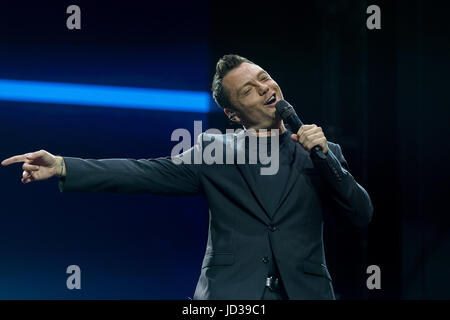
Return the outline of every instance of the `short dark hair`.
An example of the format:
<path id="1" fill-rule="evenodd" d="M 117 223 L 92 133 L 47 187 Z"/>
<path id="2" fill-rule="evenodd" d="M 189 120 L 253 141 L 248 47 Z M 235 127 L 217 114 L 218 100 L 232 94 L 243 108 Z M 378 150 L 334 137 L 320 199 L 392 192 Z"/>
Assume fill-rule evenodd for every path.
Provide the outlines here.
<path id="1" fill-rule="evenodd" d="M 234 110 L 235 108 L 231 103 L 229 96 L 222 84 L 223 79 L 228 72 L 245 62 L 249 63 L 254 64 L 253 62 L 241 56 L 234 54 L 228 54 L 220 58 L 216 65 L 216 71 L 213 80 L 211 89 L 213 97 L 219 107 L 223 108 L 221 109 L 228 108 Z"/>

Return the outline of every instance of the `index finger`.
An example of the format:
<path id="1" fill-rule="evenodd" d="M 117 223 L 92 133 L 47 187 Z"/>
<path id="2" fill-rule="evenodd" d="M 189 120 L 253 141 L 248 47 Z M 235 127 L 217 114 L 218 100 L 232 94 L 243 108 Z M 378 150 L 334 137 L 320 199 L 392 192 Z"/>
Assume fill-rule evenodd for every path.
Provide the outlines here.
<path id="1" fill-rule="evenodd" d="M 2 165 L 5 166 L 14 163 L 21 162 L 25 162 L 26 160 L 26 156 L 30 155 L 27 153 L 28 154 L 17 155 L 6 159 L 1 162 Z"/>
<path id="2" fill-rule="evenodd" d="M 298 137 L 299 136 L 305 131 L 309 129 L 315 125 L 311 125 L 305 124 L 301 126 L 297 133 Z"/>

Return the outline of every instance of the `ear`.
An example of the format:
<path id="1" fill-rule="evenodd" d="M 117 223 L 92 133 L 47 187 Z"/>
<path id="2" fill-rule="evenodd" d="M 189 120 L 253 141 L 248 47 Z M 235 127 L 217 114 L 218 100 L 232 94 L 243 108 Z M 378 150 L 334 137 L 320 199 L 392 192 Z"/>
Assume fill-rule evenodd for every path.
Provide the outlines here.
<path id="1" fill-rule="evenodd" d="M 227 118 L 230 118 L 230 116 L 233 112 L 231 109 L 225 108 L 223 109 L 225 114 L 226 114 Z"/>
<path id="2" fill-rule="evenodd" d="M 240 117 L 238 115 L 238 111 L 231 109 L 227 108 L 223 108 L 224 112 L 230 121 L 231 121 L 237 124 L 242 125 Z"/>

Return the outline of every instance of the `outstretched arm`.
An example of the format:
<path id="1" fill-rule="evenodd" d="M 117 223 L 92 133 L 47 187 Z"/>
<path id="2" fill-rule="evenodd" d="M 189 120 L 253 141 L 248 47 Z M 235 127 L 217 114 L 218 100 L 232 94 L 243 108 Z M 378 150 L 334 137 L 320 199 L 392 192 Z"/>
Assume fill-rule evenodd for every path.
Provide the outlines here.
<path id="1" fill-rule="evenodd" d="M 197 165 L 191 164 L 175 164 L 169 157 L 152 159 L 102 159 L 98 160 L 94 159 L 85 159 L 70 157 L 63 157 L 67 170 L 66 176 L 61 178 L 59 182 L 59 188 L 61 192 L 101 192 L 124 193 L 149 193 L 165 195 L 194 195 L 200 193 L 200 185 L 198 177 L 198 169 Z"/>
<path id="2" fill-rule="evenodd" d="M 61 192 L 103 192 L 126 193 L 151 193 L 165 195 L 193 195 L 201 193 L 201 189 L 199 177 L 200 164 L 194 164 L 194 154 L 201 152 L 201 142 L 185 152 L 173 158 L 165 157 L 150 159 L 85 159 L 70 157 L 55 156 L 44 150 L 11 157 L 1 162 L 5 166 L 13 163 L 24 162 L 23 167 L 22 182 L 27 183 L 47 179 L 54 176 L 59 177 L 59 188 Z M 198 140 L 201 141 L 201 135 Z"/>

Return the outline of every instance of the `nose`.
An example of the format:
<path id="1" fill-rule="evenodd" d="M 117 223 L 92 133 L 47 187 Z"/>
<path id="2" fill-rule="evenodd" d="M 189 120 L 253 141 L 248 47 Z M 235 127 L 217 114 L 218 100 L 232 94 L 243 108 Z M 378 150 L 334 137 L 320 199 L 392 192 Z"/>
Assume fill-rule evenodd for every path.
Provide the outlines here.
<path id="1" fill-rule="evenodd" d="M 259 94 L 261 95 L 265 95 L 269 90 L 269 86 L 267 84 L 261 83 L 260 83 L 258 87 Z"/>

